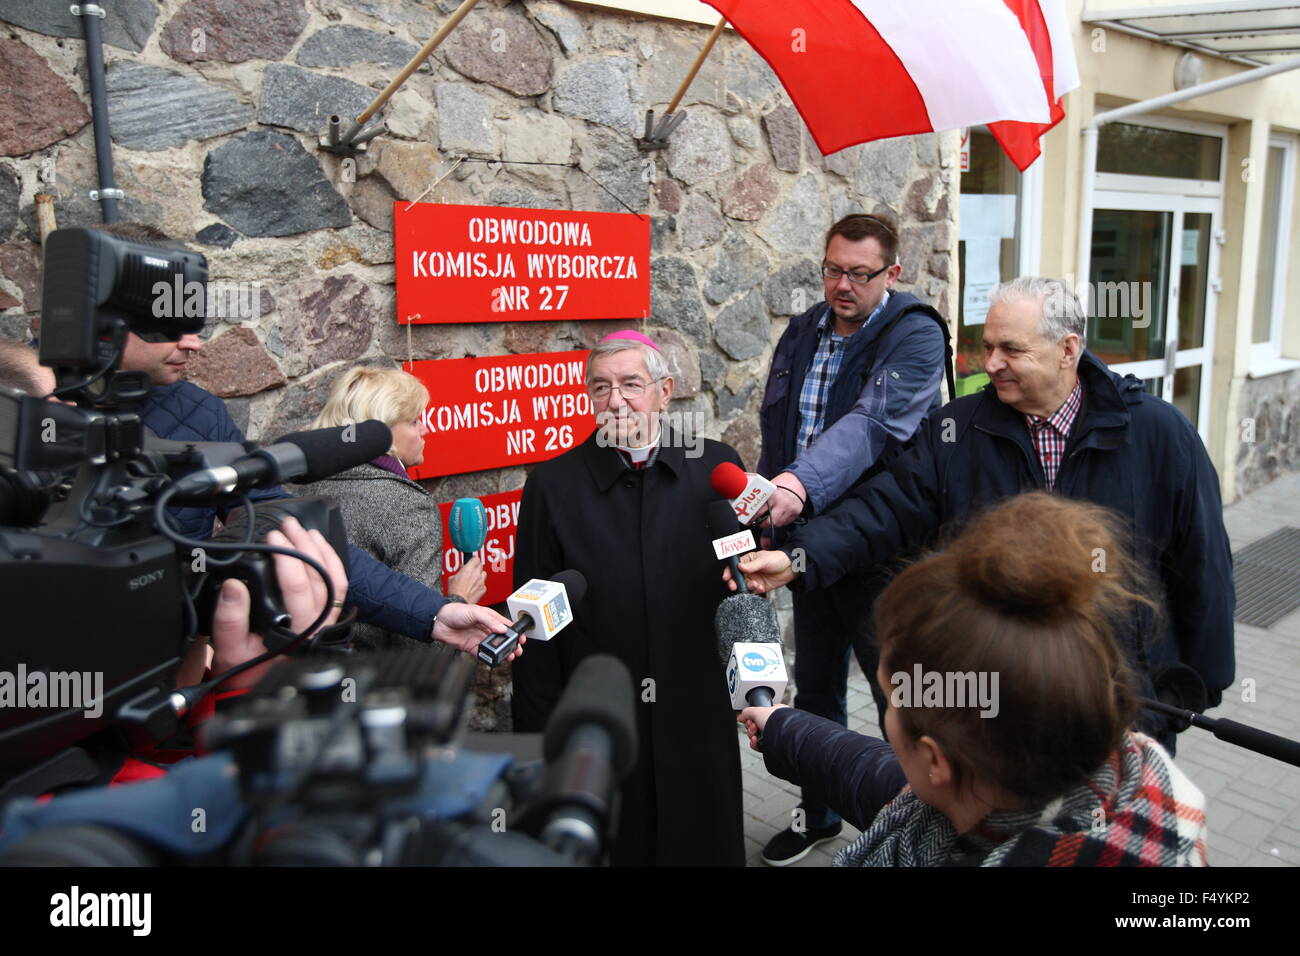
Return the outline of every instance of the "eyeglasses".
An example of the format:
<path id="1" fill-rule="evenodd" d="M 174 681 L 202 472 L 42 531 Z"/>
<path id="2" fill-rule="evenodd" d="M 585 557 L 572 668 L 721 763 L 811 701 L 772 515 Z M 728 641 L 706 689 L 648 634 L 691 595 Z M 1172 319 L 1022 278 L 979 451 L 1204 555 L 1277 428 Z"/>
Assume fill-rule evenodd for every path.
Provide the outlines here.
<path id="1" fill-rule="evenodd" d="M 866 284 L 887 270 L 888 266 L 883 267 L 873 272 L 868 272 L 861 270 L 845 270 L 839 267 L 823 263 L 821 271 L 825 278 L 836 282 L 842 277 L 847 275 L 851 282 L 857 284 Z"/>
<path id="2" fill-rule="evenodd" d="M 599 382 L 590 386 L 590 393 L 593 398 L 599 401 L 607 400 L 614 389 L 618 389 L 625 399 L 634 400 L 642 396 L 650 386 L 663 379 L 655 379 L 648 383 L 637 380 L 631 380 L 621 385 L 615 385 L 605 382 Z"/>

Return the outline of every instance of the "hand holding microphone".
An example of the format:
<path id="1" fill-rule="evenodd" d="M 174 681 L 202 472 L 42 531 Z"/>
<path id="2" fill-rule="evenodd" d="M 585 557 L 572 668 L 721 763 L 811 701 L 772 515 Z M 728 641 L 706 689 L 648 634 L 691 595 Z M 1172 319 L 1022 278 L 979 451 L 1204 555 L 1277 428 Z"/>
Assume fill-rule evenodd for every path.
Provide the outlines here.
<path id="1" fill-rule="evenodd" d="M 514 649 L 525 642 L 525 634 L 531 632 L 534 639 L 548 641 L 573 620 L 573 609 L 584 597 L 587 584 L 584 576 L 576 570 L 567 570 L 556 573 L 552 580 L 531 579 L 507 598 L 507 606 L 514 619 L 500 632 L 492 634 L 477 647 L 477 658 L 490 666 L 495 666 L 505 660 L 512 660 L 516 655 Z"/>
<path id="2" fill-rule="evenodd" d="M 748 706 L 737 715 L 737 721 L 744 725 L 751 749 L 761 752 L 761 738 L 767 722 L 774 710 L 790 706 L 785 704 L 775 704 L 771 706 Z"/>

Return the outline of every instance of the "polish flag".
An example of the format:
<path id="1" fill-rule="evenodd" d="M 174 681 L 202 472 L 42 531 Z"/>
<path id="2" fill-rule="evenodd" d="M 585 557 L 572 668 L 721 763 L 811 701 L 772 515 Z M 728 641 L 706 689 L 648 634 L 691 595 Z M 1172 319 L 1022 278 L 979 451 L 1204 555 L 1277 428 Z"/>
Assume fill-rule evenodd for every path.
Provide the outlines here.
<path id="1" fill-rule="evenodd" d="M 1080 83 L 1062 0 L 806 0 L 704 0 L 723 15 L 774 69 L 824 155 L 870 140 L 987 124 L 1012 160 L 1023 171 L 1039 154 L 1038 138 L 1065 115 L 1059 99 Z"/>

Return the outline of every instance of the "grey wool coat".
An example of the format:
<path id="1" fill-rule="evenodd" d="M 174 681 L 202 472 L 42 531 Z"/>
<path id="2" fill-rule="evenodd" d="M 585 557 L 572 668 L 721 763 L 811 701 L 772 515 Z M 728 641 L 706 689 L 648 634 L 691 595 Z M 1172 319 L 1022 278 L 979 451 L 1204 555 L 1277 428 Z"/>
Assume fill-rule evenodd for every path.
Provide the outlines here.
<path id="1" fill-rule="evenodd" d="M 372 464 L 366 463 L 315 483 L 293 487 L 296 494 L 330 496 L 339 503 L 350 542 L 368 552 L 383 564 L 424 584 L 440 594 L 442 546 L 440 515 L 433 497 L 418 483 Z M 365 648 L 393 648 L 431 645 L 357 621 L 352 630 L 355 646 Z"/>

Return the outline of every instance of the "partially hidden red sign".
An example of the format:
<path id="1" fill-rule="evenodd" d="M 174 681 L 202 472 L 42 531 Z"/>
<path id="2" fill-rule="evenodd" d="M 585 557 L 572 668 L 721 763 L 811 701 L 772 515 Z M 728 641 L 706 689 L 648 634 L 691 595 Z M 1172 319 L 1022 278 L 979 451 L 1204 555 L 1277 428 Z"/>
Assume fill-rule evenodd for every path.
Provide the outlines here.
<path id="1" fill-rule="evenodd" d="M 394 234 L 398 324 L 589 319 L 644 319 L 650 312 L 649 266 L 650 240 L 649 218 L 633 214 L 394 202 Z"/>
<path id="2" fill-rule="evenodd" d="M 426 433 L 423 464 L 410 469 L 411 476 L 420 479 L 533 463 L 556 457 L 585 440 L 595 428 L 594 414 L 585 385 L 586 350 L 493 357 L 415 361 L 406 368 L 429 388 L 430 404 L 422 414 Z"/>
<path id="3" fill-rule="evenodd" d="M 483 548 L 476 552 L 485 566 L 487 592 L 478 604 L 489 605 L 504 601 L 513 591 L 513 565 L 518 518 L 522 489 L 480 497 L 487 515 L 487 536 Z M 449 528 L 449 517 L 453 502 L 438 504 L 441 517 L 443 549 L 442 562 L 442 587 L 444 595 L 450 577 L 461 569 L 463 562 L 463 555 L 452 546 Z"/>

